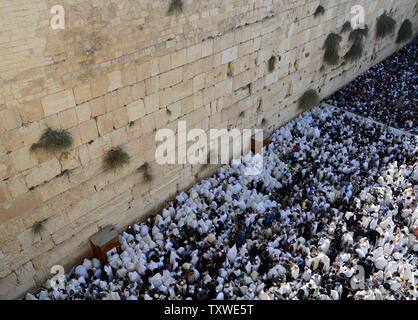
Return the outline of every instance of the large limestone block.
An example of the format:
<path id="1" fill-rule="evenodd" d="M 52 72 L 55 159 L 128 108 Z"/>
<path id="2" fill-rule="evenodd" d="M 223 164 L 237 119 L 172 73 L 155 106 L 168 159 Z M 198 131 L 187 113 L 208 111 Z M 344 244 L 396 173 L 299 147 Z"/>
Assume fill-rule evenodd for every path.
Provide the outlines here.
<path id="1" fill-rule="evenodd" d="M 80 129 L 80 133 L 81 139 L 83 143 L 87 143 L 95 139 L 98 135 L 98 131 L 95 118 L 90 120 L 82 123 L 81 123 L 79 127 Z"/>
<path id="2" fill-rule="evenodd" d="M 56 158 L 55 158 L 43 163 L 39 166 L 31 170 L 31 171 L 26 177 L 26 181 L 29 188 L 36 186 L 44 182 L 51 180 L 61 172 L 61 166 L 59 162 Z"/>
<path id="3" fill-rule="evenodd" d="M 160 81 L 159 85 L 161 89 L 166 89 L 164 88 L 170 87 L 182 81 L 183 77 L 183 68 L 178 68 L 173 70 L 172 70 L 161 75 L 159 81 Z"/>
<path id="4" fill-rule="evenodd" d="M 29 145 L 12 152 L 11 157 L 13 163 L 15 168 L 17 172 L 23 171 L 29 168 L 31 168 L 37 165 L 38 164 L 38 160 L 36 156 L 32 153 L 30 151 L 30 147 Z"/>
<path id="5" fill-rule="evenodd" d="M 237 46 L 230 48 L 224 51 L 223 50 L 222 57 L 222 64 L 225 64 L 230 62 L 238 58 L 238 46 Z"/>
<path id="6" fill-rule="evenodd" d="M 142 99 L 139 99 L 135 101 L 127 106 L 127 110 L 129 119 L 129 121 L 134 121 L 144 116 L 145 114 L 145 107 L 144 103 Z"/>
<path id="7" fill-rule="evenodd" d="M 108 82 L 107 83 L 107 91 L 110 92 L 122 87 L 122 76 L 120 71 L 118 70 L 117 70 L 108 74 L 107 77 Z"/>
<path id="8" fill-rule="evenodd" d="M 66 110 L 75 106 L 75 101 L 72 88 L 64 91 L 62 91 L 45 97 L 41 100 L 45 116 L 49 116 L 55 114 L 62 111 Z"/>
<path id="9" fill-rule="evenodd" d="M 4 300 L 7 299 L 12 299 L 16 297 L 12 294 L 14 294 L 14 290 L 17 286 L 17 279 L 15 274 L 14 273 L 10 273 L 9 275 L 1 279 L 0 280 L 0 299 Z"/>
<path id="10" fill-rule="evenodd" d="M 33 100 L 21 103 L 18 108 L 23 123 L 25 123 L 39 121 L 44 115 L 44 114 L 41 102 L 38 98 Z"/>

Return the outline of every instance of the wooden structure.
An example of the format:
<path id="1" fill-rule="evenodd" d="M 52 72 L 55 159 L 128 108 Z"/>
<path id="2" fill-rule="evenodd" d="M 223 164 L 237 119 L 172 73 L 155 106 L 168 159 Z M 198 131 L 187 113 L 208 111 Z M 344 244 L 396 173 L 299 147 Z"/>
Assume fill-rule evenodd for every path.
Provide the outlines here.
<path id="1" fill-rule="evenodd" d="M 252 137 L 251 140 L 251 152 L 252 150 L 253 154 L 259 153 L 262 151 L 260 150 L 256 150 L 256 142 L 260 143 L 261 141 L 256 141 L 255 137 Z M 262 141 L 262 146 L 264 147 L 269 145 L 270 141 L 270 140 L 269 136 Z"/>
<path id="2" fill-rule="evenodd" d="M 116 247 L 117 253 L 121 253 L 120 245 L 118 239 L 118 232 L 115 226 L 109 225 L 104 228 L 89 238 L 92 249 L 95 257 L 101 261 L 105 263 L 107 262 L 107 252 Z"/>

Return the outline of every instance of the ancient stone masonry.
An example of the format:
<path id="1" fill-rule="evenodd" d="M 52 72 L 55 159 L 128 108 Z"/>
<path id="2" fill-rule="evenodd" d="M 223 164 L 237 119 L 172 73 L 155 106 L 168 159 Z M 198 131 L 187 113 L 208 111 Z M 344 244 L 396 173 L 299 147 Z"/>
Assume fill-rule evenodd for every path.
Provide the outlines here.
<path id="1" fill-rule="evenodd" d="M 168 14 L 170 0 L 1 0 L 0 5 L 0 298 L 16 298 L 39 285 L 50 275 L 50 267 L 59 263 L 67 269 L 80 258 L 91 254 L 87 239 L 101 228 L 111 223 L 120 229 L 157 211 L 164 202 L 214 170 L 215 166 L 193 165 L 158 165 L 155 161 L 155 131 L 161 128 L 176 130 L 178 120 L 186 121 L 188 128 L 252 128 L 261 126 L 269 132 L 297 116 L 302 110 L 298 108 L 298 100 L 306 90 L 313 89 L 324 98 L 399 48 L 395 37 L 403 21 L 409 18 L 416 32 L 416 0 L 212 0 L 206 1 L 184 0 L 182 9 Z M 325 38 L 332 32 L 339 33 L 344 23 L 351 20 L 350 8 L 358 3 L 365 7 L 369 36 L 365 39 L 363 57 L 354 63 L 342 62 L 332 66 L 323 63 Z M 68 132 L 72 138 L 70 147 L 49 152 L 42 150 L 31 151 L 47 128 Z M 397 23 L 393 35 L 376 40 L 376 18 L 384 13 L 390 14 Z M 116 170 L 104 170 L 103 161 L 109 150 L 121 147 L 130 159 Z M 61 4 L 65 10 L 65 30 L 53 30 L 50 26 L 51 6 Z M 350 47 L 348 32 L 341 35 L 339 54 L 342 58 Z M 313 15 L 320 4 L 325 9 L 321 14 Z M 139 170 L 145 162 L 147 170 Z"/>

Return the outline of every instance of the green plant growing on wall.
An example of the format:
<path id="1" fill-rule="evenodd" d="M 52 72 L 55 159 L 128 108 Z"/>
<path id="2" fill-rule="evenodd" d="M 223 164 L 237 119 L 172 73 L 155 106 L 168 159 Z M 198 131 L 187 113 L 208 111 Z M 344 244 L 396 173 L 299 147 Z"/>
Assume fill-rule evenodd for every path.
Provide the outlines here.
<path id="1" fill-rule="evenodd" d="M 299 109 L 303 110 L 307 110 L 312 108 L 316 106 L 320 103 L 320 99 L 318 95 L 314 89 L 309 89 L 311 90 L 308 90 L 300 97 L 299 102 Z"/>
<path id="2" fill-rule="evenodd" d="M 411 38 L 412 38 L 413 34 L 412 28 L 412 24 L 410 20 L 406 19 L 402 24 L 398 32 L 398 34 L 396 42 L 399 43 L 403 42 Z"/>
<path id="3" fill-rule="evenodd" d="M 341 36 L 335 33 L 330 33 L 327 37 L 325 41 L 323 49 L 324 48 L 325 49 L 324 60 L 327 64 L 332 65 L 337 65 L 339 61 L 339 45 L 342 40 Z"/>
<path id="4" fill-rule="evenodd" d="M 73 144 L 73 139 L 70 133 L 64 130 L 55 130 L 48 127 L 44 132 L 40 138 L 37 143 L 32 144 L 30 151 L 35 151 L 39 149 L 42 149 L 48 152 L 52 152 L 69 148 Z"/>
<path id="5" fill-rule="evenodd" d="M 270 73 L 274 71 L 275 69 L 276 64 L 276 60 L 277 60 L 275 56 L 272 56 L 268 61 L 268 70 Z"/>
<path id="6" fill-rule="evenodd" d="M 117 147 L 111 149 L 107 151 L 104 157 L 104 166 L 105 170 L 113 170 L 121 167 L 129 163 L 129 156 L 121 147 Z"/>
<path id="7" fill-rule="evenodd" d="M 321 5 L 319 5 L 315 11 L 314 13 L 314 17 L 316 17 L 320 15 L 323 15 L 325 12 L 325 10 L 323 6 Z"/>
<path id="8" fill-rule="evenodd" d="M 386 14 L 382 14 L 378 19 L 377 22 L 376 37 L 377 39 L 384 38 L 388 36 L 394 32 L 395 30 L 396 21 L 390 16 Z"/>
<path id="9" fill-rule="evenodd" d="M 176 14 L 183 12 L 183 1 L 181 0 L 172 0 L 169 7 L 168 12 L 169 15 L 173 15 L 171 14 L 178 13 Z"/>
<path id="10" fill-rule="evenodd" d="M 363 30 L 359 28 L 352 31 L 349 36 L 349 41 L 353 43 L 352 44 L 349 50 L 344 57 L 345 60 L 351 62 L 355 61 L 359 59 L 360 59 L 363 54 L 364 50 L 364 46 L 363 42 L 364 40 L 368 35 L 369 30 L 367 25 L 366 24 Z"/>
<path id="11" fill-rule="evenodd" d="M 360 59 L 363 54 L 364 50 L 364 45 L 361 43 L 354 43 L 344 57 L 344 58 L 350 62 L 356 61 L 356 60 Z"/>
<path id="12" fill-rule="evenodd" d="M 171 116 L 172 115 L 172 111 L 171 110 L 167 108 L 167 110 L 166 111 L 168 116 Z"/>
<path id="13" fill-rule="evenodd" d="M 352 31 L 351 32 L 349 36 L 349 41 L 353 42 L 354 43 L 363 41 L 368 35 L 369 30 L 368 25 L 365 25 L 364 29 L 358 28 Z"/>
<path id="14" fill-rule="evenodd" d="M 44 228 L 44 224 L 45 220 L 41 220 L 43 221 L 38 221 L 33 224 L 31 228 L 33 234 L 40 234 L 41 232 Z"/>
<path id="15" fill-rule="evenodd" d="M 148 162 L 144 162 L 137 170 L 138 172 L 142 172 L 144 177 L 145 181 L 151 181 L 153 178 L 151 172 L 150 167 Z"/>
<path id="16" fill-rule="evenodd" d="M 351 22 L 347 21 L 343 24 L 341 31 L 341 33 L 349 32 L 349 31 L 351 32 L 353 30 L 351 26 Z"/>

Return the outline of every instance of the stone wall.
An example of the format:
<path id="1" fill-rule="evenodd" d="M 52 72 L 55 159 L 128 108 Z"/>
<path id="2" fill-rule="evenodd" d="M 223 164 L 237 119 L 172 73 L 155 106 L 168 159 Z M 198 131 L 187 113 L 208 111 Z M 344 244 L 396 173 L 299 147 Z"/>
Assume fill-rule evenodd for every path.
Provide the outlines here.
<path id="1" fill-rule="evenodd" d="M 327 96 L 365 70 L 398 49 L 393 36 L 380 41 L 375 40 L 376 17 L 386 10 L 392 13 L 399 26 L 405 18 L 410 18 L 416 28 L 416 0 L 213 0 L 207 1 L 185 0 L 183 14 L 167 16 L 168 0 L 3 0 L 0 4 L 0 298 L 15 298 L 41 284 L 46 278 L 52 265 L 61 264 L 68 268 L 90 253 L 88 238 L 102 227 L 111 223 L 120 229 L 155 212 L 168 200 L 214 170 L 212 166 L 171 165 L 161 166 L 155 163 L 155 131 L 164 127 L 176 130 L 178 120 L 187 121 L 187 128 L 251 128 L 263 126 L 268 133 L 298 115 L 297 100 L 307 88 L 317 89 L 321 97 Z M 357 4 L 364 5 L 370 30 L 363 58 L 357 64 L 341 64 L 337 67 L 322 66 L 324 40 L 330 32 L 339 32 L 343 23 L 351 19 L 350 7 Z M 66 130 L 72 134 L 75 143 L 67 151 L 54 153 L 30 152 L 31 145 L 36 142 L 47 127 Z M 130 164 L 116 171 L 105 172 L 102 165 L 104 152 L 121 145 L 130 157 Z M 65 9 L 66 22 L 64 30 L 51 30 L 50 25 L 50 7 L 60 3 Z M 135 170 L 145 162 L 150 164 L 153 176 L 152 181 L 145 181 L 143 175 Z M 277 57 L 275 72 L 267 71 L 267 62 L 273 55 Z M 348 34 L 344 34 L 340 54 L 348 50 Z M 320 3 L 325 9 L 325 13 L 317 17 L 312 16 Z M 42 220 L 41 233 L 33 233 L 32 226 Z"/>

